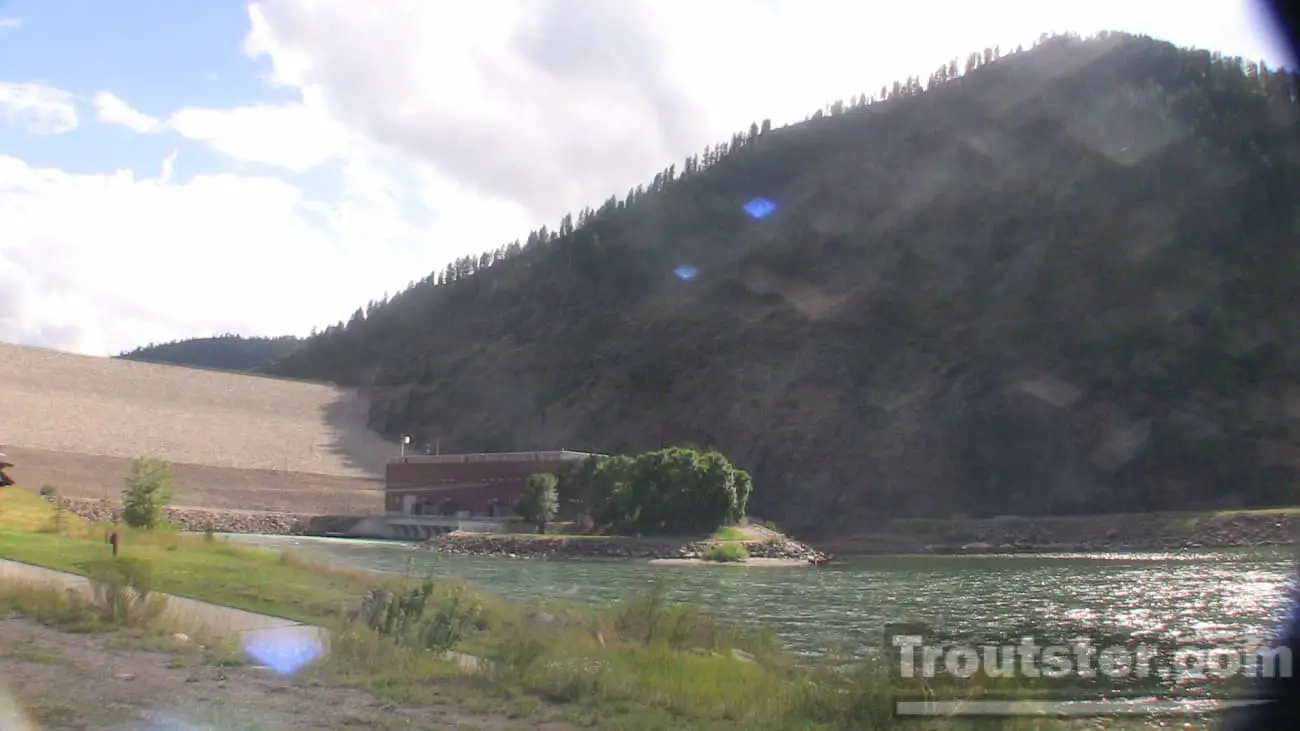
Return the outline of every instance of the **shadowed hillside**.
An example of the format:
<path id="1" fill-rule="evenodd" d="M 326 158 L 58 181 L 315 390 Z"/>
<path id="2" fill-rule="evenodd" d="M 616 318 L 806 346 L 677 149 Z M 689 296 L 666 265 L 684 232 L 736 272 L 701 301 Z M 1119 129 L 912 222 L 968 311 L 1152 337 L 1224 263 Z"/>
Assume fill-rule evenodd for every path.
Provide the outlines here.
<path id="1" fill-rule="evenodd" d="M 288 336 L 273 338 L 252 337 L 248 338 L 237 335 L 224 335 L 216 337 L 186 339 L 160 344 L 149 345 L 118 355 L 119 359 L 232 371 L 251 371 L 289 354 L 301 342 L 297 337 Z"/>
<path id="2" fill-rule="evenodd" d="M 1269 504 L 1292 501 L 1300 471 L 1297 248 L 1300 149 L 1296 78 L 1247 62 L 1118 33 L 1093 38 L 1045 37 L 1035 48 L 1006 55 L 994 48 L 942 66 L 926 81 L 910 79 L 819 111 L 804 123 L 774 130 L 765 121 L 666 170 L 648 184 L 491 253 L 460 261 L 312 338 L 267 370 L 358 385 L 372 390 L 371 424 L 387 434 L 412 433 L 415 443 L 440 438 L 443 451 L 552 448 L 618 451 L 689 442 L 718 447 L 756 478 L 752 510 L 768 518 L 825 527 L 885 515 L 1032 514 Z"/>

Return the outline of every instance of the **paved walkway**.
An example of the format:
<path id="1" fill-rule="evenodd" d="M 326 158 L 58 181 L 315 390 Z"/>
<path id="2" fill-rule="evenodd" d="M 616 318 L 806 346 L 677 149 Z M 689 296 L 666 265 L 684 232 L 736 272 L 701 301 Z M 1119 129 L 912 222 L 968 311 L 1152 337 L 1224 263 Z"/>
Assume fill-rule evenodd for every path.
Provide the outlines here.
<path id="1" fill-rule="evenodd" d="M 325 629 L 289 620 L 158 592 L 168 600 L 163 617 L 179 630 L 195 635 L 211 634 L 238 637 L 243 647 L 251 652 L 258 648 L 295 647 L 295 651 L 320 656 L 328 649 L 328 634 Z M 0 558 L 0 583 L 41 584 L 59 589 L 89 593 L 91 585 L 87 577 Z"/>

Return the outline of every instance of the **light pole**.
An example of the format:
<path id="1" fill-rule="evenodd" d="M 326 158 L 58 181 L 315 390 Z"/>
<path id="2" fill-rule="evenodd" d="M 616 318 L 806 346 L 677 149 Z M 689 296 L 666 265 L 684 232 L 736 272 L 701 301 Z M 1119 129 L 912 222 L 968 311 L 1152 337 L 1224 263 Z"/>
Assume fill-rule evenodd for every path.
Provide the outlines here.
<path id="1" fill-rule="evenodd" d="M 406 447 L 409 443 L 410 439 L 409 435 L 403 435 L 400 437 L 401 453 L 401 457 L 405 458 Z"/>

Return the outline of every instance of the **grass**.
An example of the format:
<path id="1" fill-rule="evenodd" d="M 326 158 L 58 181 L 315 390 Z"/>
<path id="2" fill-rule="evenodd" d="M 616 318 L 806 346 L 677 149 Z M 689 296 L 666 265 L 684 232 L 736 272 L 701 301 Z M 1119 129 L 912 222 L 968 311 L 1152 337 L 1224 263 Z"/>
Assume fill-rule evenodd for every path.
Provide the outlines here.
<path id="1" fill-rule="evenodd" d="M 702 553 L 701 558 L 706 561 L 726 563 L 740 562 L 750 556 L 742 543 L 732 541 L 716 543 L 707 547 Z"/>
<path id="2" fill-rule="evenodd" d="M 24 533 L 45 532 L 59 532 L 75 535 L 85 535 L 86 529 L 85 521 L 68 511 L 60 510 L 44 498 L 34 493 L 15 487 L 0 488 L 0 531 L 12 531 Z"/>
<path id="3" fill-rule="evenodd" d="M 341 604 L 352 603 L 377 581 L 361 573 L 310 565 L 294 554 L 243 548 L 221 541 L 206 542 L 198 536 L 126 530 L 121 531 L 120 556 L 150 563 L 154 590 L 313 624 L 328 623 L 338 614 Z M 92 566 L 112 551 L 102 540 L 49 534 L 0 531 L 0 557 L 87 576 Z"/>
<path id="4" fill-rule="evenodd" d="M 709 540 L 717 542 L 743 542 L 753 540 L 751 536 L 747 535 L 744 531 L 737 527 L 733 526 L 724 526 L 719 528 L 710 536 Z"/>

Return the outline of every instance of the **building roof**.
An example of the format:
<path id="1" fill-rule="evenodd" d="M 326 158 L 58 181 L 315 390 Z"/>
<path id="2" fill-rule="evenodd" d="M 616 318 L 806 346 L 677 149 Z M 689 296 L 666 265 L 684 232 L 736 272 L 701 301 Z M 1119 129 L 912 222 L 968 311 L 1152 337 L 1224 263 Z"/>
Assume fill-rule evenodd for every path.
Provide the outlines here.
<path id="1" fill-rule="evenodd" d="M 449 464 L 495 462 L 571 461 L 594 457 L 601 457 L 606 455 L 560 449 L 548 451 L 471 453 L 462 454 L 413 455 L 389 457 L 389 464 L 411 463 L 416 464 Z"/>

